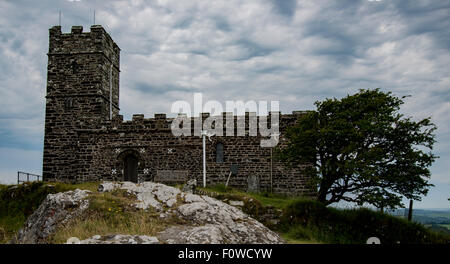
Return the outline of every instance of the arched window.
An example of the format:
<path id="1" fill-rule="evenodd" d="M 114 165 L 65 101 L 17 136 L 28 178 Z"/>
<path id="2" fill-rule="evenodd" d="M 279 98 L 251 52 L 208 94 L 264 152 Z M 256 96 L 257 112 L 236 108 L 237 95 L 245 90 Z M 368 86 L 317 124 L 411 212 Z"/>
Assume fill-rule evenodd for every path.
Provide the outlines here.
<path id="1" fill-rule="evenodd" d="M 223 148 L 223 144 L 219 142 L 219 143 L 216 144 L 216 162 L 218 163 L 222 163 L 224 161 Z"/>

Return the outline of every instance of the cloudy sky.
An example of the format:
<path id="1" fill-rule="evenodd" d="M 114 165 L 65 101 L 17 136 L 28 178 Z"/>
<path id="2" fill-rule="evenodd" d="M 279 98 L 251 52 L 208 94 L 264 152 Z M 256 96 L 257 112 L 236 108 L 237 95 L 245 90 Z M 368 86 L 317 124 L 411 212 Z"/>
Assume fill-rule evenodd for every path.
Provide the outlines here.
<path id="1" fill-rule="evenodd" d="M 417 119 L 431 116 L 438 127 L 435 151 L 440 157 L 432 168 L 432 183 L 436 185 L 417 207 L 428 208 L 450 208 L 450 175 L 450 71 L 450 1 L 424 0 L 383 0 L 379 1 L 359 0 L 245 0 L 207 0 L 171 1 L 119 0 L 115 1 L 77 0 L 0 0 L 0 183 L 15 183 L 17 169 L 41 174 L 48 40 L 48 28 L 58 24 L 59 9 L 62 13 L 62 32 L 70 32 L 71 25 L 83 25 L 86 32 L 93 23 L 93 14 L 96 10 L 96 23 L 104 26 L 121 49 L 120 106 L 125 119 L 130 119 L 133 114 L 142 113 L 149 117 L 156 113 L 169 113 L 173 101 L 193 98 L 193 92 L 202 92 L 205 100 L 279 100 L 282 113 L 298 110 L 313 109 L 314 101 L 351 94 L 362 88 L 381 88 L 398 96 L 411 95 L 402 109 L 404 113 Z"/>

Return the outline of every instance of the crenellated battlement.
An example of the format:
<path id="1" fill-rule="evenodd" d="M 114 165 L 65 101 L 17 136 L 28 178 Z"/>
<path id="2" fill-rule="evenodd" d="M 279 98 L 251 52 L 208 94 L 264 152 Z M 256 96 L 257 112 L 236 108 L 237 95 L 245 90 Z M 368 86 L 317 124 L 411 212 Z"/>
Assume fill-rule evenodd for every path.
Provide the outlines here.
<path id="1" fill-rule="evenodd" d="M 48 55 L 71 55 L 80 54 L 99 53 L 104 54 L 106 58 L 112 62 L 117 69 L 119 69 L 120 53 L 120 47 L 115 43 L 111 37 L 101 25 L 92 25 L 89 32 L 83 32 L 83 26 L 72 26 L 70 33 L 63 33 L 60 26 L 55 26 L 49 29 L 49 50 Z"/>
<path id="2" fill-rule="evenodd" d="M 92 131 L 110 131 L 145 130 L 165 131 L 170 132 L 172 124 L 176 117 L 168 117 L 163 113 L 155 113 L 153 117 L 145 118 L 144 114 L 134 114 L 131 120 L 123 120 L 123 115 L 115 115 L 112 120 L 108 120 L 104 122 L 97 128 L 92 128 Z M 236 129 L 241 126 L 245 126 L 245 131 L 248 131 L 250 127 L 249 123 L 252 117 L 258 125 L 262 117 L 264 117 L 270 128 L 271 117 L 276 112 L 269 112 L 267 116 L 259 116 L 254 112 L 245 112 L 245 115 L 234 115 L 230 112 L 223 112 L 222 115 L 213 116 L 209 113 L 202 113 L 198 116 L 189 117 L 185 114 L 178 114 L 178 117 L 181 118 L 182 122 L 190 122 L 192 131 L 194 131 L 196 123 L 199 122 L 200 116 L 202 124 L 210 117 L 222 118 L 222 127 L 225 129 L 231 125 Z M 293 125 L 299 117 L 307 113 L 309 111 L 294 111 L 289 114 L 283 114 L 279 112 L 279 127 L 282 131 L 288 126 Z M 89 131 L 88 126 L 82 131 Z M 226 119 L 233 118 L 231 122 Z"/>
<path id="3" fill-rule="evenodd" d="M 166 113 L 155 113 L 153 117 L 145 118 L 144 114 L 133 114 L 132 119 L 124 122 L 137 121 L 139 122 L 144 121 L 165 120 L 172 121 L 175 117 L 166 117 Z M 291 117 L 303 115 L 309 111 L 293 111 L 289 114 L 283 114 L 279 111 L 269 111 L 268 116 L 275 114 L 273 113 L 278 113 L 280 117 L 286 117 L 290 118 Z M 255 112 L 245 112 L 245 115 L 235 115 L 231 112 L 221 112 L 223 114 L 212 117 L 218 117 L 222 116 L 224 118 L 227 116 L 233 116 L 234 118 L 241 117 L 257 116 Z M 204 119 L 211 117 L 211 113 L 203 112 L 199 114 Z M 178 117 L 183 117 L 187 118 L 187 115 L 179 112 Z M 119 115 L 115 118 L 123 121 L 123 115 Z M 200 117 L 196 116 L 197 117 L 189 117 L 193 120 Z"/>

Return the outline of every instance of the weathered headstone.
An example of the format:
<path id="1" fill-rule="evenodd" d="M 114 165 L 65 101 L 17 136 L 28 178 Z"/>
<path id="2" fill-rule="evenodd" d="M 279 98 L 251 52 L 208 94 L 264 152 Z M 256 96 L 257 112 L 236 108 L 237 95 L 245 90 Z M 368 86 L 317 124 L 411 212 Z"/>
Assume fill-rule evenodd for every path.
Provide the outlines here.
<path id="1" fill-rule="evenodd" d="M 248 186 L 247 191 L 250 192 L 259 192 L 259 185 L 260 187 L 259 177 L 255 175 L 249 175 L 247 181 L 248 179 Z"/>

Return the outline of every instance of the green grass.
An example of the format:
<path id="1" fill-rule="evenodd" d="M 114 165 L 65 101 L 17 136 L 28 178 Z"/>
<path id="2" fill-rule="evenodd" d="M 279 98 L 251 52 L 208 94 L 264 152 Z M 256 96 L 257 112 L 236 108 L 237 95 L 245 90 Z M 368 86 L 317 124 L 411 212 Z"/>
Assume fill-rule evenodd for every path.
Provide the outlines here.
<path id="1" fill-rule="evenodd" d="M 450 243 L 450 237 L 443 234 L 439 234 L 429 230 L 422 225 L 414 222 L 411 222 L 388 215 L 384 215 L 366 208 L 354 209 L 347 209 L 345 210 L 327 207 L 316 201 L 299 199 L 286 207 L 281 220 L 280 231 L 290 238 L 321 242 L 325 243 L 348 244 L 364 244 L 369 237 L 377 237 L 385 244 L 417 244 L 446 243 Z"/>
<path id="2" fill-rule="evenodd" d="M 314 233 L 310 230 L 299 225 L 296 226 L 291 228 L 284 232 L 280 232 L 281 237 L 289 244 L 317 244 L 322 243 L 316 239 Z"/>
<path id="3" fill-rule="evenodd" d="M 283 211 L 280 224 L 271 228 L 278 232 L 287 243 L 312 244 L 316 243 L 357 244 L 364 244 L 369 237 L 377 236 L 382 243 L 391 244 L 401 243 L 412 244 L 435 243 L 450 243 L 450 238 L 444 234 L 431 231 L 423 225 L 376 212 L 366 208 L 354 209 L 338 209 L 326 206 L 316 201 L 307 198 L 297 197 L 286 197 L 279 195 L 267 193 L 249 193 L 230 188 L 226 188 L 223 184 L 206 188 L 198 188 L 204 192 L 216 193 L 212 195 L 221 200 L 230 199 L 247 201 L 251 199 L 256 200 L 251 204 L 256 204 L 257 210 L 248 210 L 245 205 L 243 210 L 258 220 L 258 213 L 264 212 L 264 207 L 272 206 Z"/>

